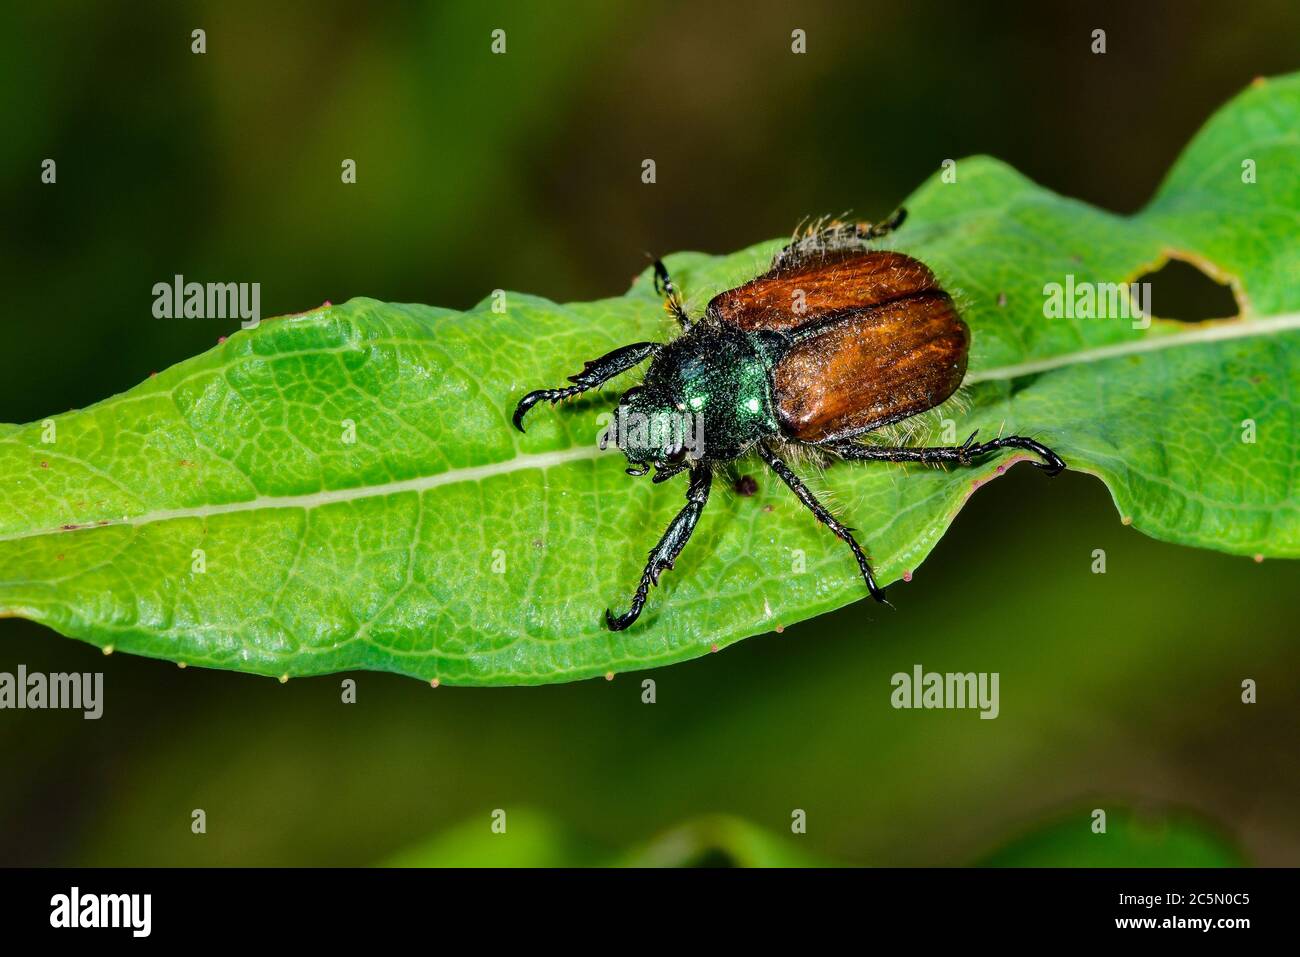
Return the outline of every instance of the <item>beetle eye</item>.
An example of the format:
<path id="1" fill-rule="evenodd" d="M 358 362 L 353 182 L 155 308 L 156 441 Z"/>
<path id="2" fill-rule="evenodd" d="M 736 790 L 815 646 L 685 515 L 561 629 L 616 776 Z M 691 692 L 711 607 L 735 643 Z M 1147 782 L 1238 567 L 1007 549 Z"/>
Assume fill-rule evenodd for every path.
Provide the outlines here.
<path id="1" fill-rule="evenodd" d="M 673 465 L 680 464 L 686 458 L 686 450 L 684 446 L 679 446 L 674 449 L 669 451 L 666 457 L 666 462 Z"/>

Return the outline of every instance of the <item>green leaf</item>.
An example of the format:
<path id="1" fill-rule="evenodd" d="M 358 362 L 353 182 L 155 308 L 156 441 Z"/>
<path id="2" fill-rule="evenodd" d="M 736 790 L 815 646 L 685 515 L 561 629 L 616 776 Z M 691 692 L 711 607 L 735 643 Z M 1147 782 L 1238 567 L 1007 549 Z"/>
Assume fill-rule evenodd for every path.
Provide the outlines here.
<path id="1" fill-rule="evenodd" d="M 486 811 L 386 860 L 386 867 L 574 867 L 601 866 L 640 867 L 817 867 L 834 863 L 804 852 L 794 838 L 776 835 L 733 815 L 708 815 L 690 819 L 623 853 L 612 853 L 548 816 L 530 808 L 522 808 L 496 819 Z M 1246 864 L 1240 850 L 1208 821 L 1183 812 L 1161 811 L 1142 814 L 1120 805 L 1107 810 L 1105 833 L 1094 833 L 1092 812 L 1087 808 L 1031 829 L 975 863 L 987 867 L 1238 867 Z M 493 822 L 505 822 L 505 830 L 493 830 Z"/>
<path id="2" fill-rule="evenodd" d="M 617 867 L 679 867 L 796 868 L 825 866 L 831 863 L 804 851 L 796 846 L 797 839 L 775 835 L 745 820 L 729 815 L 710 815 L 693 819 L 659 836 L 616 860 Z"/>
<path id="3" fill-rule="evenodd" d="M 511 868 L 597 866 L 607 857 L 604 850 L 579 837 L 549 817 L 531 808 L 522 808 L 510 811 L 505 818 L 494 817 L 485 811 L 479 818 L 461 823 L 417 846 L 405 849 L 385 862 L 382 866 L 423 868 L 432 867 L 470 868 L 478 867 Z M 500 831 L 498 821 L 505 823 L 505 831 Z"/>
<path id="4" fill-rule="evenodd" d="M 680 661 L 864 597 L 851 554 L 753 461 L 739 466 L 760 484 L 752 498 L 716 493 L 695 536 L 633 629 L 613 635 L 600 622 L 605 607 L 624 608 L 648 549 L 681 503 L 681 480 L 660 487 L 625 477 L 618 453 L 597 454 L 598 416 L 633 376 L 620 377 L 604 394 L 532 413 L 527 437 L 508 427 L 513 402 L 530 388 L 560 383 L 586 360 L 625 342 L 672 335 L 646 275 L 622 298 L 568 306 L 511 293 L 500 315 L 490 299 L 464 313 L 361 299 L 262 324 L 101 404 L 24 426 L 0 426 L 0 609 L 105 647 L 193 664 L 287 677 L 364 668 L 474 685 L 556 682 Z M 987 157 L 958 162 L 956 183 L 935 177 L 907 201 L 912 218 L 891 243 L 928 263 L 958 298 L 975 337 L 964 402 L 943 407 L 960 439 L 971 430 L 1031 434 L 1109 485 L 1124 519 L 1157 538 L 1252 556 L 1300 556 L 1300 432 L 1291 397 L 1300 393 L 1300 76 L 1256 83 L 1216 115 L 1189 146 L 1147 209 L 1121 217 L 1054 195 Z M 966 470 L 842 463 L 808 477 L 865 543 L 884 582 L 905 577 L 923 561 L 972 492 L 1014 461 L 1010 456 Z M 1045 318 L 1046 284 L 1133 281 L 1174 255 L 1232 283 L 1244 316 L 1195 326 L 1160 319 L 1139 330 L 1126 320 Z M 715 293 L 756 274 L 780 243 L 772 241 L 727 257 L 680 253 L 667 261 L 695 312 Z M 1257 441 L 1242 441 L 1247 420 Z"/>
<path id="5" fill-rule="evenodd" d="M 536 810 L 523 808 L 495 818 L 488 813 L 461 823 L 412 848 L 408 848 L 384 862 L 387 867 L 581 867 L 591 866 L 650 867 L 809 867 L 826 863 L 798 849 L 792 839 L 775 836 L 746 821 L 729 815 L 709 815 L 691 819 L 624 853 L 611 853 Z"/>
<path id="6" fill-rule="evenodd" d="M 1066 819 L 1044 826 L 1010 843 L 981 862 L 984 867 L 1239 867 L 1245 864 L 1240 851 L 1206 822 L 1190 815 L 1170 813 L 1139 815 L 1128 809 L 1113 809 L 1107 812 L 1105 833 L 1094 833 L 1092 812 L 1080 811 Z"/>

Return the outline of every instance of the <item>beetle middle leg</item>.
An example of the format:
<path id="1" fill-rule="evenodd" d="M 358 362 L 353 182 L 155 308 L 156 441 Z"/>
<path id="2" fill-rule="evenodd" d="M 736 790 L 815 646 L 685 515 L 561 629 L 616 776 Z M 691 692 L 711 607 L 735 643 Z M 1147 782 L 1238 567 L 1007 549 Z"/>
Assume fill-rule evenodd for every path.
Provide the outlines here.
<path id="1" fill-rule="evenodd" d="M 1065 462 L 1051 449 L 1027 437 L 1013 435 L 978 444 L 974 442 L 977 432 L 973 432 L 961 446 L 943 447 L 894 447 L 863 445 L 853 442 L 839 443 L 827 447 L 845 459 L 902 462 L 947 463 L 970 465 L 978 458 L 995 451 L 1008 448 L 1020 449 L 1037 455 L 1043 461 L 1031 463 L 1054 476 L 1066 468 Z"/>
<path id="2" fill-rule="evenodd" d="M 585 364 L 583 371 L 569 378 L 573 385 L 566 387 L 536 390 L 525 395 L 519 402 L 512 416 L 513 425 L 521 432 L 525 431 L 522 424 L 524 415 L 540 401 L 548 400 L 553 404 L 597 387 L 617 375 L 633 367 L 658 352 L 663 344 L 654 342 L 640 342 L 621 347 Z"/>
<path id="3" fill-rule="evenodd" d="M 760 444 L 757 449 L 763 459 L 789 487 L 814 516 L 840 538 L 850 546 L 872 598 L 881 603 L 888 604 L 883 591 L 877 584 L 867 559 L 860 546 L 852 534 L 853 530 L 840 523 L 813 494 L 789 466 L 770 449 Z"/>
<path id="4" fill-rule="evenodd" d="M 657 583 L 662 572 L 672 568 L 675 560 L 689 539 L 708 500 L 712 479 L 712 472 L 706 465 L 692 467 L 687 495 L 687 503 L 672 520 L 660 540 L 651 551 L 628 612 L 616 616 L 607 608 L 605 614 L 607 627 L 614 632 L 624 630 L 637 620 L 645 604 L 649 588 Z"/>

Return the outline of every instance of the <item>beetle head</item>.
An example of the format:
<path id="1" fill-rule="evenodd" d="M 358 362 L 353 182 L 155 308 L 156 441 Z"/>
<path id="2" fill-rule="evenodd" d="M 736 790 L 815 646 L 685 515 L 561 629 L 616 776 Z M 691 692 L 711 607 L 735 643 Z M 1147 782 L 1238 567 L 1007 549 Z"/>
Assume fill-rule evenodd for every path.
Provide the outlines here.
<path id="1" fill-rule="evenodd" d="M 614 418 L 602 440 L 602 447 L 611 439 L 625 455 L 630 463 L 628 474 L 643 475 L 653 466 L 656 470 L 655 481 L 661 481 L 687 468 L 690 461 L 700 458 L 703 453 L 702 424 L 700 416 L 691 414 L 669 391 L 652 383 L 629 389 L 621 399 L 614 413 Z"/>

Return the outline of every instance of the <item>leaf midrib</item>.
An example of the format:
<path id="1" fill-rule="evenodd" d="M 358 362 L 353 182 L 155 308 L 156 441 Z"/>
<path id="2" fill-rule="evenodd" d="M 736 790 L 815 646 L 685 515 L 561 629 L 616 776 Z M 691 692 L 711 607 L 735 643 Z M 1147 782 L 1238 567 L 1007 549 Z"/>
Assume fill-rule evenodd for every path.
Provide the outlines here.
<path id="1" fill-rule="evenodd" d="M 287 496 L 259 496 L 241 501 L 154 511 L 67 528 L 44 528 L 0 535 L 1 542 L 114 527 L 135 527 L 167 521 L 271 509 L 299 508 L 308 510 L 325 505 L 427 490 L 446 485 L 478 481 L 519 471 L 542 469 L 618 453 L 614 450 L 601 450 L 592 444 L 541 453 L 523 453 L 497 462 L 448 470 L 430 475 L 372 485 L 332 489 Z M 1084 364 L 1179 347 L 1236 340 L 1300 330 L 1300 312 L 1266 318 L 1236 319 L 1202 323 L 1192 331 L 1148 336 L 1139 339 L 971 373 L 965 378 L 964 385 L 1007 380 Z"/>
<path id="2" fill-rule="evenodd" d="M 420 492 L 444 485 L 475 481 L 533 468 L 544 469 L 574 461 L 594 458 L 603 454 L 614 454 L 612 450 L 603 452 L 596 447 L 583 445 L 544 453 L 522 454 L 498 462 L 449 470 L 430 475 L 373 485 L 333 489 L 288 496 L 260 496 L 242 501 L 153 511 L 66 529 L 43 529 L 0 535 L 0 543 L 45 535 L 125 526 L 132 527 L 176 519 L 197 518 L 264 509 L 298 508 L 309 509 L 331 504 L 412 492 Z"/>
<path id="3" fill-rule="evenodd" d="M 1300 313 L 1289 313 L 1267 318 L 1238 318 L 1202 322 L 1192 331 L 1159 335 L 1149 335 L 1138 339 L 971 373 L 964 378 L 963 385 L 972 385 L 982 382 L 1007 380 L 1067 367 L 1191 345 L 1222 342 L 1300 330 Z M 1155 322 L 1174 322 L 1178 320 L 1153 320 L 1153 328 Z"/>

